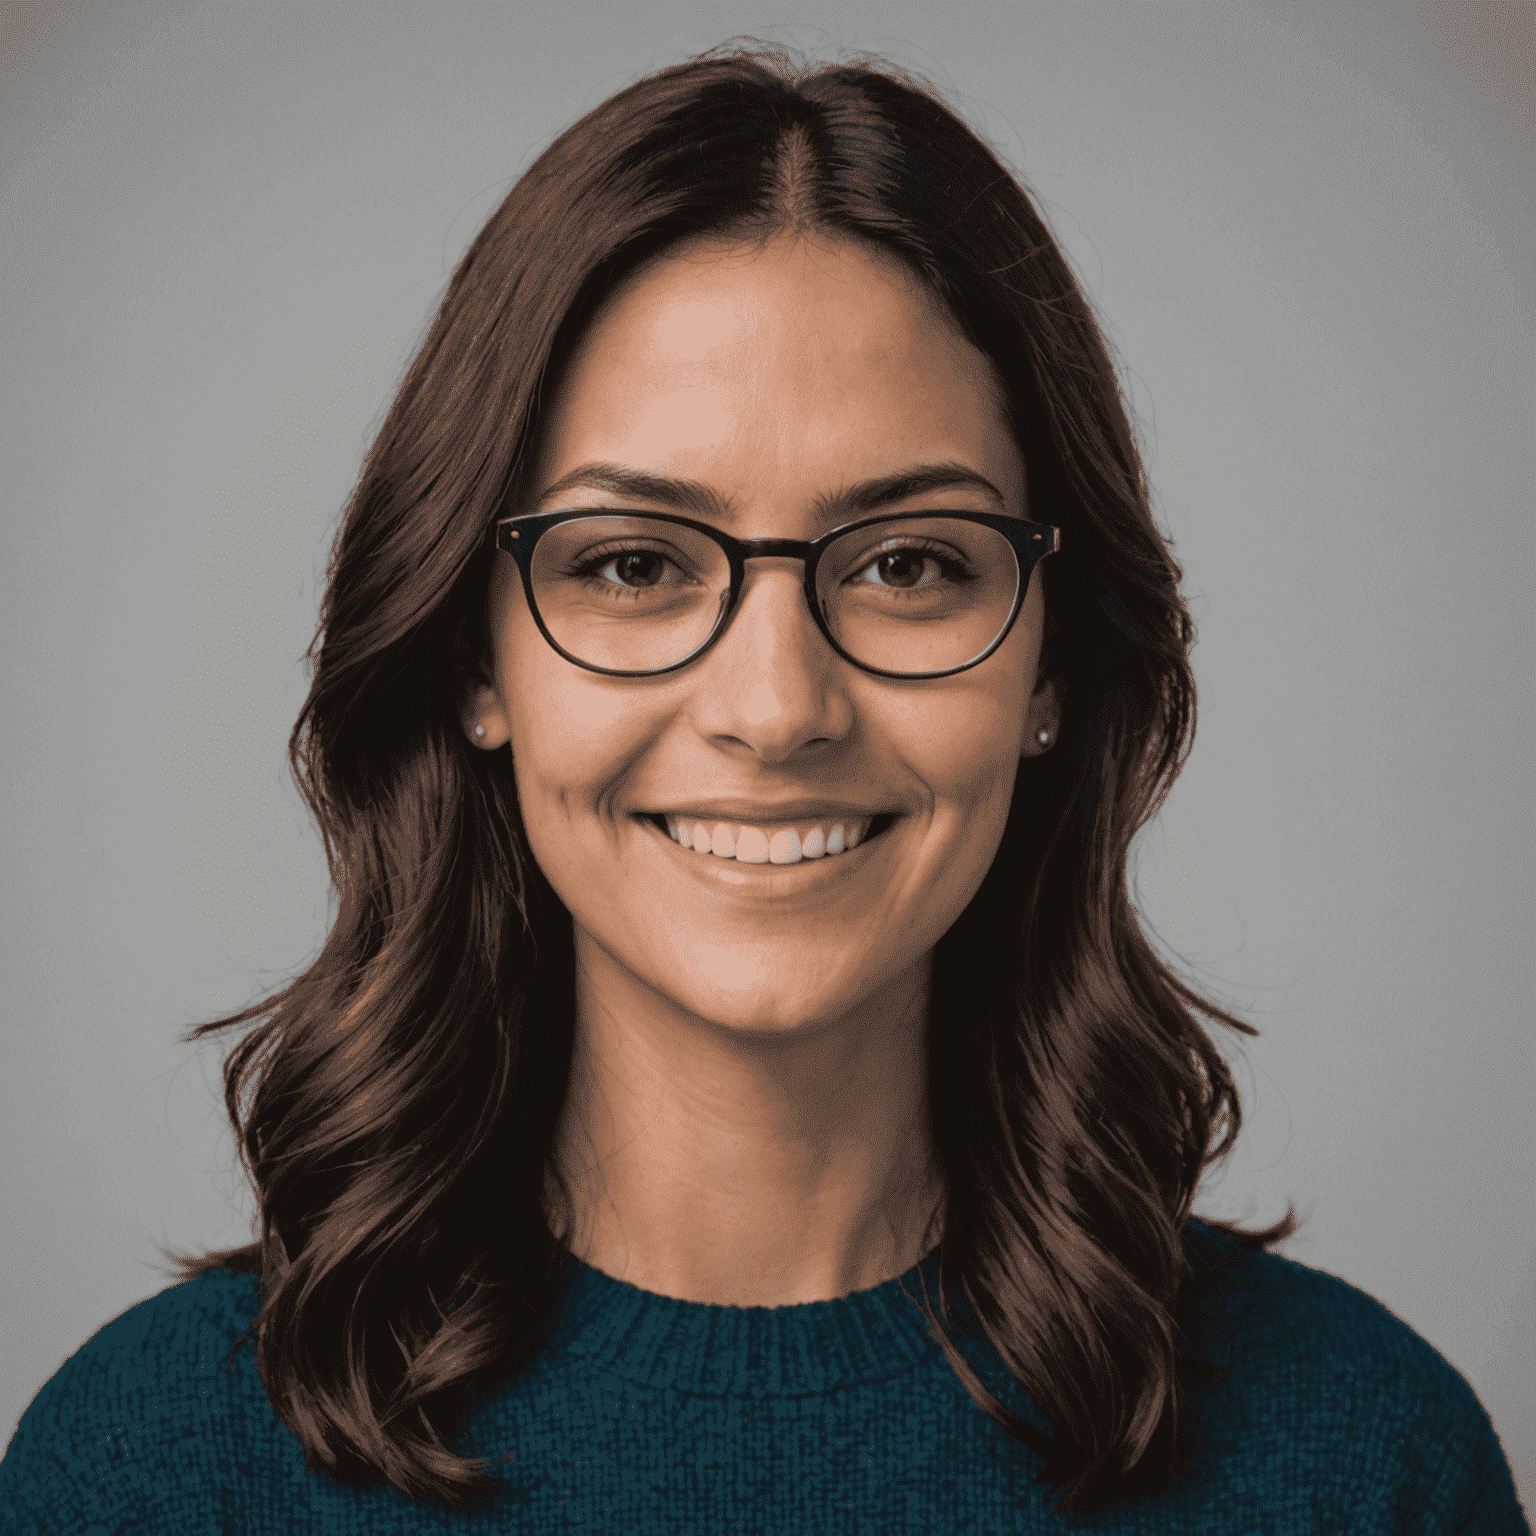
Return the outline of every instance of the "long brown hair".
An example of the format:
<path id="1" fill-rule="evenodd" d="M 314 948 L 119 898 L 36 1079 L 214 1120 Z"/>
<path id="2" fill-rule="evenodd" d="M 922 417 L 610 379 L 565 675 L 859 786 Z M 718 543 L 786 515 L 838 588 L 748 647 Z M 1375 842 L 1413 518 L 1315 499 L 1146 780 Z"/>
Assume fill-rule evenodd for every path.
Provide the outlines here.
<path id="1" fill-rule="evenodd" d="M 518 505 L 548 389 L 605 295 L 636 265 L 688 236 L 807 230 L 876 244 L 905 262 L 999 371 L 1029 475 L 1031 514 L 1063 528 L 1062 551 L 1048 562 L 1044 673 L 1066 680 L 1058 749 L 1022 763 L 1002 848 L 980 891 L 936 952 L 928 1052 L 934 1137 L 947 1192 L 939 1230 L 939 1311 L 922 1301 L 966 1390 L 1013 1436 L 1038 1450 L 1064 1509 L 1086 1509 L 1164 1487 L 1188 1449 L 1181 1435 L 1182 1307 L 1197 1279 L 1186 1224 L 1202 1170 L 1229 1151 L 1241 1123 L 1236 1089 L 1194 1011 L 1250 1036 L 1254 1029 L 1203 1000 L 1153 953 L 1127 896 L 1127 853 L 1181 769 L 1195 729 L 1191 620 L 1177 590 L 1181 572 L 1153 521 L 1145 479 L 1108 351 L 1071 271 L 1025 192 L 989 148 L 922 82 L 868 62 L 803 69 L 773 49 L 714 51 L 625 88 L 558 137 L 517 183 L 467 251 L 365 462 L 334 547 L 308 694 L 289 745 L 294 771 L 324 838 L 339 908 L 318 961 L 282 992 L 190 1035 L 256 1021 L 225 1064 L 226 1102 L 260 1206 L 258 1243 L 177 1263 L 186 1276 L 219 1267 L 260 1273 L 257 1361 L 269 1398 L 316 1468 L 458 1503 L 493 1482 L 451 1445 L 473 1393 L 522 1368 L 540 1347 L 561 1286 L 570 1198 L 547 1166 L 569 1071 L 574 1022 L 571 923 L 528 852 L 508 754 L 470 749 L 456 717 L 457 684 L 483 625 L 491 521 Z M 940 1325 L 963 1292 L 991 1343 L 1052 1424 L 1046 1437 L 991 1397 Z M 1279 1224 L 1240 1236 L 1245 1249 L 1279 1242 L 1296 1228 L 1290 1210 Z"/>

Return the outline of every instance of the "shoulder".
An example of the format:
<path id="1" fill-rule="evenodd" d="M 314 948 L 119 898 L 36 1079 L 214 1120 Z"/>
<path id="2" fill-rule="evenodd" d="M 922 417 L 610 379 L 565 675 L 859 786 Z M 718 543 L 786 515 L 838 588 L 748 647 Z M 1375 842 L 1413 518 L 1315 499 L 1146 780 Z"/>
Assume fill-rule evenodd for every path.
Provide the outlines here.
<path id="1" fill-rule="evenodd" d="M 1197 1266 L 1197 1302 L 1229 1349 L 1242 1353 L 1228 1363 L 1253 1367 L 1321 1368 L 1342 1381 L 1416 1383 L 1428 1391 L 1462 1399 L 1472 1391 L 1457 1371 L 1432 1345 L 1376 1298 L 1334 1275 L 1276 1254 L 1260 1251 L 1242 1252 L 1237 1238 L 1201 1222 L 1196 1239 L 1215 1260 L 1208 1271 Z"/>
<path id="2" fill-rule="evenodd" d="M 244 1338 L 257 1314 L 256 1276 L 217 1270 L 173 1286 L 132 1307 L 100 1329 L 42 1387 L 22 1417 L 0 1464 L 0 1508 L 20 1513 L 19 1530 L 113 1528 L 150 1508 L 162 1507 L 204 1462 L 217 1460 L 219 1429 L 235 1434 L 237 1420 L 266 1402 L 254 1364 L 254 1337 Z"/>
<path id="3" fill-rule="evenodd" d="M 147 1408 L 221 1376 L 257 1315 L 256 1276 L 215 1270 L 170 1287 L 133 1306 L 102 1327 L 73 1354 L 41 1390 L 21 1422 L 39 1413 L 68 1410 L 90 1417 L 137 1404 Z"/>
<path id="4" fill-rule="evenodd" d="M 1457 1521 L 1504 1513 L 1517 1523 L 1474 1528 L 1524 1530 L 1507 1460 L 1490 1418 L 1469 1382 L 1437 1349 L 1380 1301 L 1337 1276 L 1269 1252 L 1242 1252 L 1236 1237 L 1192 1221 L 1191 1244 L 1197 1267 L 1189 1331 L 1196 1355 L 1219 1371 L 1203 1394 L 1212 1416 L 1274 1464 L 1286 1463 L 1293 1475 L 1334 1482 L 1377 1491 L 1376 1498 L 1417 1500 L 1445 1522 L 1424 1529 L 1461 1529 Z"/>

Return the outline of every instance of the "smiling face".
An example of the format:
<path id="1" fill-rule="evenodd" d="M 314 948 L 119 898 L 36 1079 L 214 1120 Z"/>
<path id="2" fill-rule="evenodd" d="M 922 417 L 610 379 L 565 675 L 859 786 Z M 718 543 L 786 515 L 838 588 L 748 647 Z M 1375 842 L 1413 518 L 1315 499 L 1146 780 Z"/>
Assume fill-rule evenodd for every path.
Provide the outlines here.
<path id="1" fill-rule="evenodd" d="M 1043 751 L 1035 733 L 1057 728 L 1056 692 L 1035 682 L 1045 606 L 1038 574 L 1009 637 L 985 662 L 955 676 L 912 682 L 870 676 L 837 656 L 807 608 L 798 560 L 751 560 L 740 603 L 719 643 L 681 670 L 656 677 L 608 678 L 568 663 L 538 633 L 513 558 L 498 554 L 490 588 L 488 676 L 464 697 L 464 727 L 482 748 L 511 742 L 522 814 L 533 855 L 573 918 L 581 986 L 740 1034 L 813 1031 L 861 1009 L 908 1005 L 935 945 L 978 889 L 1000 843 L 1019 757 Z M 573 509 L 680 512 L 742 538 L 811 539 L 855 516 L 833 504 L 861 484 L 939 465 L 970 472 L 972 480 L 882 503 L 880 513 L 941 509 L 1027 515 L 1024 462 L 1005 423 L 994 370 L 911 276 L 889 258 L 852 244 L 780 237 L 764 247 L 701 246 L 664 256 L 629 279 L 599 312 L 572 359 L 544 420 L 529 512 Z M 633 475 L 688 482 L 690 505 L 664 504 Z M 702 825 L 717 851 L 686 847 L 668 833 Z M 839 824 L 851 846 L 833 854 L 826 841 Z"/>

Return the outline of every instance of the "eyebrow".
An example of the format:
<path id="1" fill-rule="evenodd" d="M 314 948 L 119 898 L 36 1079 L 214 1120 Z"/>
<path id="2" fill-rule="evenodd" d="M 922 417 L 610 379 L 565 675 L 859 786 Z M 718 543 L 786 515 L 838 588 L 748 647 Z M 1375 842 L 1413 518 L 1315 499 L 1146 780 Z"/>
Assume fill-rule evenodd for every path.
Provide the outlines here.
<path id="1" fill-rule="evenodd" d="M 540 505 L 579 487 L 603 490 L 679 512 L 729 521 L 735 516 L 730 500 L 699 481 L 653 475 L 621 464 L 598 462 L 580 466 L 549 486 L 538 499 Z M 935 463 L 910 466 L 890 475 L 872 479 L 818 497 L 814 506 L 819 517 L 831 523 L 868 513 L 915 496 L 948 489 L 969 488 L 980 490 L 996 503 L 999 511 L 1007 510 L 1004 496 L 992 483 L 979 473 L 960 463 Z"/>

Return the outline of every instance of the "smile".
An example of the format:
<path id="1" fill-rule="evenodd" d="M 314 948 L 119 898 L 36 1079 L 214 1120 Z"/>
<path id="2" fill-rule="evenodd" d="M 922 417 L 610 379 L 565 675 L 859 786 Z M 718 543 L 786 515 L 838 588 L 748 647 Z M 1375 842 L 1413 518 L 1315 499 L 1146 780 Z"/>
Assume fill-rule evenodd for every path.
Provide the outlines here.
<path id="1" fill-rule="evenodd" d="M 838 855 L 883 832 L 896 818 L 892 815 L 850 817 L 814 823 L 755 825 L 698 818 L 685 813 L 661 813 L 648 818 L 683 848 L 705 855 L 746 864 L 789 865 Z"/>

